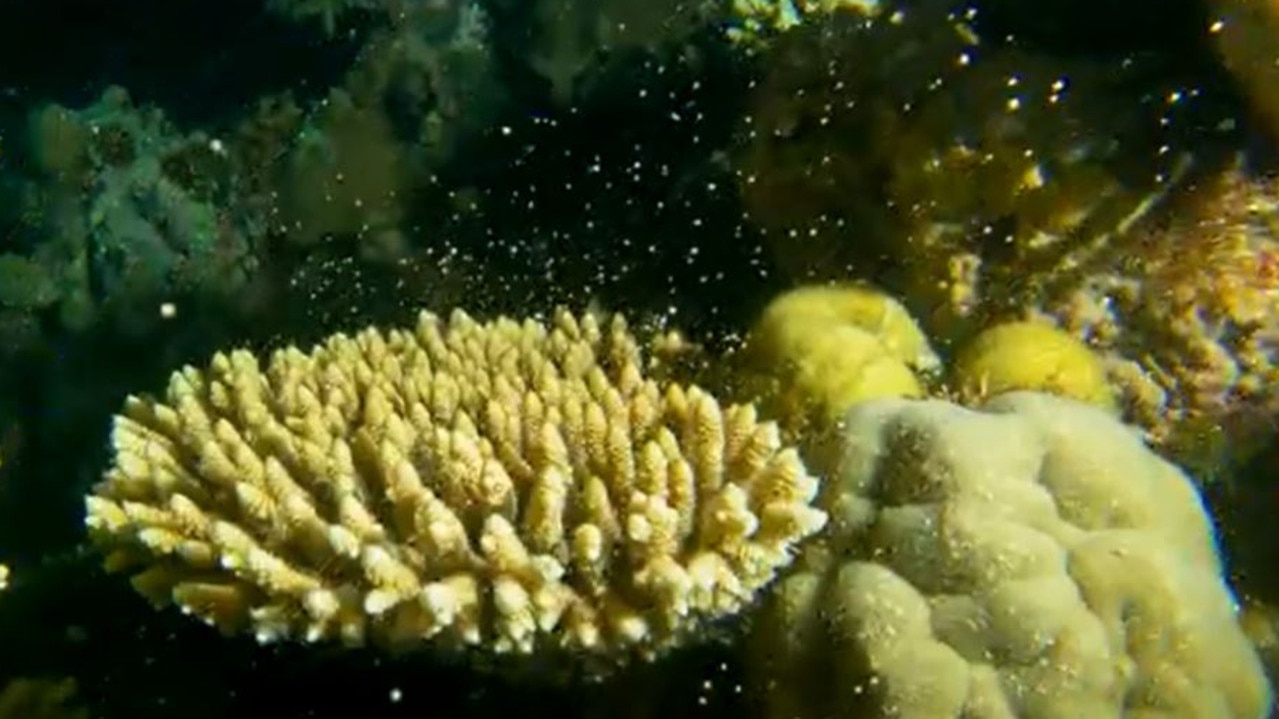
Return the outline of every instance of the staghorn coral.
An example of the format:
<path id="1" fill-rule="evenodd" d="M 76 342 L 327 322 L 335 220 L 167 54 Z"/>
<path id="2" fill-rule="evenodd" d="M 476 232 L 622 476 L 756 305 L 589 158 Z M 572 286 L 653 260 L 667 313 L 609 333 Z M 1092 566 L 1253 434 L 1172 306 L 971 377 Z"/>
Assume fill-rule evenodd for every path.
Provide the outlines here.
<path id="1" fill-rule="evenodd" d="M 1196 717 L 1200 719 L 1264 719 L 1274 699 L 1257 656 L 1237 622 L 1235 600 L 1223 577 L 1213 524 L 1188 476 L 1150 451 L 1130 429 L 1095 407 L 1038 393 L 1016 392 L 997 397 L 978 412 L 940 401 L 875 400 L 851 408 L 834 453 L 815 462 L 834 469 L 817 502 L 830 513 L 830 525 L 769 597 L 756 628 L 751 652 L 770 717 L 941 719 L 948 717 L 1129 717 Z"/>
<path id="2" fill-rule="evenodd" d="M 115 463 L 87 500 L 87 527 L 112 568 L 145 567 L 132 583 L 155 603 L 174 603 L 227 631 L 249 628 L 263 641 L 294 637 L 410 647 L 429 640 L 446 650 L 474 648 L 488 655 L 573 655 L 599 669 L 634 656 L 648 658 L 696 637 L 709 621 L 739 612 L 791 560 L 794 543 L 823 527 L 825 515 L 809 506 L 817 488 L 794 450 L 780 446 L 775 424 L 757 421 L 753 406 L 721 406 L 703 390 L 646 380 L 639 344 L 618 315 L 609 324 L 559 311 L 551 326 L 505 319 L 481 325 L 458 310 L 447 322 L 425 312 L 412 330 L 336 335 L 309 353 L 292 348 L 276 351 L 264 368 L 246 351 L 216 355 L 206 371 L 187 367 L 172 377 L 163 401 L 130 398 L 114 427 Z"/>

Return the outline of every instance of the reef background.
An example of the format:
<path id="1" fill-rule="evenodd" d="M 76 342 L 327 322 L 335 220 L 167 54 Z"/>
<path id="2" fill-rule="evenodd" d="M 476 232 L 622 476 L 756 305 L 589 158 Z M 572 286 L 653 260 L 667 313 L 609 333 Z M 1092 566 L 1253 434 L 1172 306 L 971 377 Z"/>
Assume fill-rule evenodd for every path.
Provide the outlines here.
<path id="1" fill-rule="evenodd" d="M 71 677 L 91 717 L 487 716 L 510 712 L 560 717 L 749 716 L 735 659 L 726 645 L 694 650 L 600 686 L 548 689 L 487 678 L 428 655 L 399 656 L 307 646 L 258 647 L 250 638 L 226 638 L 174 612 L 156 612 L 82 548 L 82 496 L 104 467 L 110 418 L 126 394 L 157 389 L 173 369 L 229 345 L 266 349 L 373 324 L 403 324 L 419 309 L 463 305 L 476 314 L 545 312 L 559 302 L 619 309 L 652 324 L 674 326 L 712 347 L 729 347 L 770 297 L 799 278 L 778 256 L 744 176 L 789 169 L 773 161 L 755 167 L 752 129 L 788 96 L 768 96 L 769 76 L 785 58 L 728 40 L 714 3 L 583 0 L 447 0 L 278 3 L 232 0 L 219 4 L 0 0 L 0 559 L 13 573 L 0 599 L 0 676 Z M 1131 98 L 1133 113 L 1150 112 L 1173 86 L 1189 93 L 1166 131 L 1125 146 L 1124 163 L 1158 165 L 1153 153 L 1190 157 L 1205 176 L 1245 153 L 1250 168 L 1270 168 L 1273 145 L 1211 47 L 1210 8 L 1194 0 L 1122 4 L 991 0 L 941 9 L 971 16 L 985 42 L 1014 49 L 1051 70 L 1085 63 L 1115 80 L 1106 91 Z M 1216 500 L 1228 537 L 1251 567 L 1266 566 L 1266 552 L 1237 515 L 1277 510 L 1267 449 Z M 912 89 L 934 81 L 931 72 L 894 57 L 889 44 L 875 73 Z M 938 134 L 949 137 L 988 100 L 965 98 Z M 784 217 L 813 215 L 806 197 L 775 193 Z M 893 262 L 860 269 L 869 281 L 893 274 Z M 1086 125 L 1064 140 L 1067 151 L 1089 137 Z"/>

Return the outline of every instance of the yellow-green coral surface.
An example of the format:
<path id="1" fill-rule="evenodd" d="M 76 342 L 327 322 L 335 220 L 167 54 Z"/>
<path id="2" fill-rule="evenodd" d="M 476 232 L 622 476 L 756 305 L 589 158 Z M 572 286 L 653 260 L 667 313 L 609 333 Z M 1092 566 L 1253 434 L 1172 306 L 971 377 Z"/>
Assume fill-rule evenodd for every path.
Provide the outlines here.
<path id="1" fill-rule="evenodd" d="M 746 352 L 748 372 L 768 379 L 768 385 L 756 389 L 764 398 L 764 404 L 788 418 L 813 417 L 832 422 L 853 404 L 870 399 L 891 396 L 918 397 L 924 390 L 914 370 L 930 371 L 940 364 L 926 338 L 904 307 L 888 295 L 863 285 L 807 285 L 780 295 L 767 306 L 748 336 Z"/>
<path id="2" fill-rule="evenodd" d="M 1100 357 L 1076 337 L 1046 322 L 1020 321 L 999 324 L 985 330 L 962 348 L 951 370 L 954 388 L 965 402 L 979 402 L 989 397 L 1013 390 L 1034 390 L 1071 398 L 1109 409 L 1114 403 L 1113 392 L 1107 380 L 1105 367 Z"/>

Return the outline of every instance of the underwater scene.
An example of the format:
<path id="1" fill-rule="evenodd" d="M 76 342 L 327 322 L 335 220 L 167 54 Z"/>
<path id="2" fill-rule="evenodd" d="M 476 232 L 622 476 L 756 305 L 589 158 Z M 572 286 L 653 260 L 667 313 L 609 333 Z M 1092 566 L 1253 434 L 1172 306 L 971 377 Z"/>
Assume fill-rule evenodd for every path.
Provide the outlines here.
<path id="1" fill-rule="evenodd" d="M 1272 719 L 1279 679 L 1279 1 L 1268 0 L 113 0 L 0 0 L 0 719 L 396 719 Z"/>

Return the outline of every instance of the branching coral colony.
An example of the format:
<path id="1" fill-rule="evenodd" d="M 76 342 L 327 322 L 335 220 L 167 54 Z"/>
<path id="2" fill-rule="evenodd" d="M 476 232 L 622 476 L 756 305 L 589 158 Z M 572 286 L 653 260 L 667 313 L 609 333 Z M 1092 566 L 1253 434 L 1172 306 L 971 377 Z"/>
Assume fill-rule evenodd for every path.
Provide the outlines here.
<path id="1" fill-rule="evenodd" d="M 488 655 L 562 655 L 604 668 L 632 657 L 650 658 L 692 639 L 711 621 L 737 614 L 791 561 L 796 543 L 823 527 L 825 514 L 809 506 L 818 488 L 794 450 L 781 446 L 776 425 L 758 420 L 751 405 L 722 406 L 704 390 L 645 379 L 641 348 L 619 317 L 602 326 L 592 317 L 557 313 L 551 325 L 504 319 L 481 325 L 458 311 L 447 322 L 425 312 L 414 329 L 335 336 L 310 352 L 278 350 L 264 367 L 245 351 L 217 355 L 206 370 L 188 368 L 174 374 L 163 400 L 131 398 L 114 426 L 115 464 L 88 500 L 88 527 L 113 568 L 142 568 L 133 585 L 158 604 L 173 603 L 226 631 L 250 630 L 263 641 L 288 638 L 479 650 Z"/>

